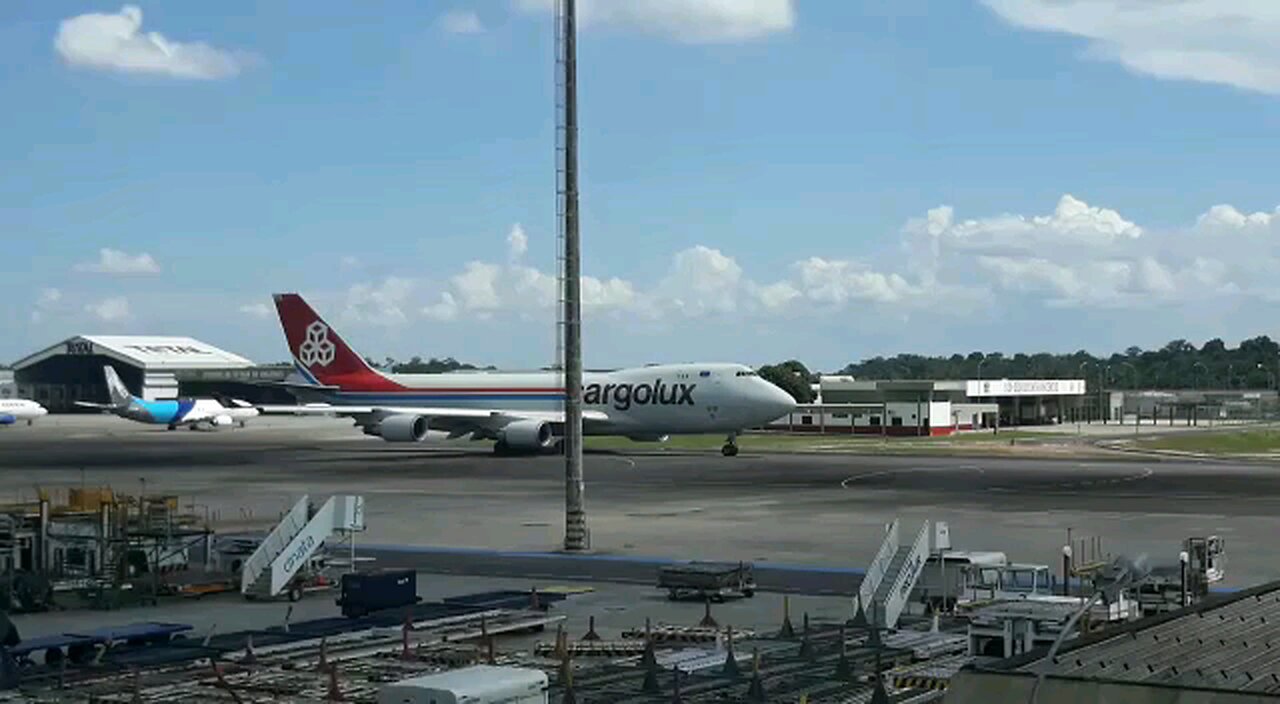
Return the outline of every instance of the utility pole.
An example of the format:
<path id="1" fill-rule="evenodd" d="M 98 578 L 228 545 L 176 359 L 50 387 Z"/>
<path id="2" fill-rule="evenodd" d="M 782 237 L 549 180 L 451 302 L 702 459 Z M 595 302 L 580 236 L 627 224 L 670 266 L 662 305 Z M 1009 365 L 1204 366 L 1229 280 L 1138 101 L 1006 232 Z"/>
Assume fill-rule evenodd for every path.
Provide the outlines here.
<path id="1" fill-rule="evenodd" d="M 582 440 L 582 369 L 580 283 L 581 269 L 578 197 L 578 150 L 576 76 L 576 0 L 556 0 L 557 114 L 559 124 L 557 132 L 558 188 L 562 253 L 562 297 L 560 333 L 563 337 L 561 366 L 564 382 L 564 450 L 566 463 L 565 490 L 566 511 L 564 549 L 569 552 L 589 549 L 589 537 L 585 513 Z"/>

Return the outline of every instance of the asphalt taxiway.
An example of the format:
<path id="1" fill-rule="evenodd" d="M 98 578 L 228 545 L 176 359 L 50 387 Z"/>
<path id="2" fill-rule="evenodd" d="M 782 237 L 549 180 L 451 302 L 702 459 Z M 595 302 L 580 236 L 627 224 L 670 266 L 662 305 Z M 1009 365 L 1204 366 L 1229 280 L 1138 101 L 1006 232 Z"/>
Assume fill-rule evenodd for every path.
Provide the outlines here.
<path id="1" fill-rule="evenodd" d="M 1057 565 L 1068 527 L 1075 537 L 1101 536 L 1105 550 L 1174 563 L 1185 536 L 1214 534 L 1226 538 L 1228 585 L 1239 586 L 1279 577 L 1274 544 L 1280 507 L 1280 467 L 1135 457 L 1055 459 L 744 453 L 732 459 L 713 454 L 654 451 L 638 444 L 635 453 L 588 453 L 586 497 L 593 549 L 605 557 L 721 559 L 839 569 L 864 567 L 878 545 L 884 524 L 896 517 L 911 537 L 924 520 L 948 521 L 956 549 L 1002 550 L 1017 561 Z M 562 529 L 563 463 L 556 457 L 493 457 L 484 444 L 442 447 L 393 445 L 360 435 L 344 421 L 295 418 L 266 419 L 245 429 L 213 432 L 167 431 L 108 417 L 80 416 L 0 431 L 0 501 L 32 497 L 36 488 L 109 485 L 119 490 L 173 493 L 199 513 L 207 511 L 223 531 L 266 524 L 303 494 L 363 493 L 370 530 L 360 540 L 367 545 L 402 544 L 536 553 L 557 547 Z M 466 565 L 492 563 L 491 558 L 437 553 L 441 571 L 466 571 Z"/>

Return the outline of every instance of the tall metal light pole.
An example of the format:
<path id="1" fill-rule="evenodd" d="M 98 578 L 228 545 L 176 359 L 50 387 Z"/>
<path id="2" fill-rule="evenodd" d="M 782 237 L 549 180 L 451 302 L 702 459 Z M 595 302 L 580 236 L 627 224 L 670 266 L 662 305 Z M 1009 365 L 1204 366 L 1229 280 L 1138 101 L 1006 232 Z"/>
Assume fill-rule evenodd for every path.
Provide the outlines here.
<path id="1" fill-rule="evenodd" d="M 585 509 L 582 442 L 582 371 L 580 281 L 580 255 L 578 192 L 578 152 L 576 74 L 576 0 L 556 0 L 557 97 L 559 125 L 558 136 L 559 181 L 560 221 L 562 245 L 562 322 L 560 332 L 563 336 L 561 368 L 564 380 L 564 450 L 566 462 L 565 491 L 565 529 L 564 550 L 581 551 L 590 548 Z"/>

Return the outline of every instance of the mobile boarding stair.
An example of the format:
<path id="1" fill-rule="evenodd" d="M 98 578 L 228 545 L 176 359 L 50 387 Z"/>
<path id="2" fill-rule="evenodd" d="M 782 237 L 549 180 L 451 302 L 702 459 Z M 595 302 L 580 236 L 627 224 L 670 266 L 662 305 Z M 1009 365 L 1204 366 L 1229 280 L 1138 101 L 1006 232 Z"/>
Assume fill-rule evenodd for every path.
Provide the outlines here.
<path id="1" fill-rule="evenodd" d="M 887 528 L 884 539 L 873 561 L 866 572 L 856 598 L 856 622 L 865 624 L 879 630 L 894 629 L 925 566 L 929 553 L 930 523 L 925 521 L 913 542 L 905 545 L 900 544 L 899 522 L 896 518 Z"/>
<path id="2" fill-rule="evenodd" d="M 331 496 L 313 515 L 309 496 L 303 496 L 264 539 L 242 566 L 240 591 L 246 598 L 265 599 L 274 598 L 287 591 L 291 600 L 296 600 L 301 594 L 300 588 L 290 583 L 323 547 L 328 540 L 336 535 L 354 542 L 354 534 L 365 529 L 363 496 L 349 495 Z"/>

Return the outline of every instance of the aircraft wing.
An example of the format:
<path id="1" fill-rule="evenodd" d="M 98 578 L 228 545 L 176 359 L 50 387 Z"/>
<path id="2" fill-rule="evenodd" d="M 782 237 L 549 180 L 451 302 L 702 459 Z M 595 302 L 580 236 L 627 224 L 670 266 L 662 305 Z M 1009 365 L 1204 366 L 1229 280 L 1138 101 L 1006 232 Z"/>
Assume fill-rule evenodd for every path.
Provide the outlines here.
<path id="1" fill-rule="evenodd" d="M 101 410 L 114 410 L 115 406 L 111 404 L 103 404 L 84 401 L 77 401 L 73 404 L 80 407 L 91 408 Z"/>
<path id="2" fill-rule="evenodd" d="M 372 425 L 389 416 L 400 415 L 417 415 L 429 418 L 429 428 L 459 434 L 474 430 L 495 431 L 513 422 L 523 420 L 537 420 L 552 423 L 564 423 L 564 414 L 560 411 L 540 411 L 489 409 L 376 406 L 338 406 L 317 403 L 298 406 L 257 406 L 262 415 L 324 415 L 353 418 L 361 425 Z M 583 424 L 608 422 L 608 415 L 600 411 L 583 410 Z"/>

